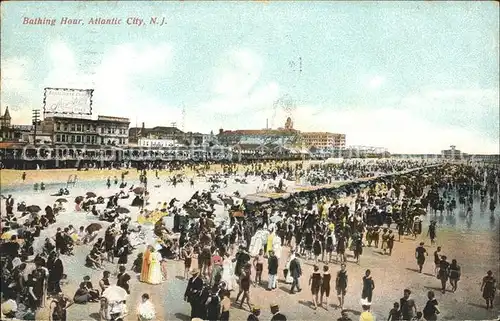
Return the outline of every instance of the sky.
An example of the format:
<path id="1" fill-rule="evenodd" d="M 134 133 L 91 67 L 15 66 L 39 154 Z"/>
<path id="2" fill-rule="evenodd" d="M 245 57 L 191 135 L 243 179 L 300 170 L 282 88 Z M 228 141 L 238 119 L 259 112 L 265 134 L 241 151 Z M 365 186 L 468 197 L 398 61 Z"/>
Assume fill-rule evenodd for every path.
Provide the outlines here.
<path id="1" fill-rule="evenodd" d="M 302 131 L 326 131 L 346 134 L 347 144 L 383 147 L 394 153 L 438 153 L 452 145 L 467 153 L 499 154 L 499 11 L 497 2 L 416 2 L 278 2 L 268 1 L 236 2 L 55 2 L 2 2 L 1 37 L 1 102 L 2 112 L 8 105 L 15 124 L 29 124 L 32 108 L 43 109 L 43 93 L 45 87 L 94 88 L 93 113 L 101 115 L 129 117 L 132 125 L 167 126 L 174 122 L 186 131 L 216 132 L 220 129 L 258 129 L 283 126 L 288 115 L 292 118 L 295 128 Z M 56 19 L 56 25 L 23 25 L 24 18 Z M 90 25 L 89 18 L 122 19 L 122 25 Z M 63 17 L 83 20 L 81 25 L 60 25 Z M 128 17 L 144 19 L 145 25 L 126 25 Z M 149 24 L 152 17 L 167 21 L 163 26 Z"/>

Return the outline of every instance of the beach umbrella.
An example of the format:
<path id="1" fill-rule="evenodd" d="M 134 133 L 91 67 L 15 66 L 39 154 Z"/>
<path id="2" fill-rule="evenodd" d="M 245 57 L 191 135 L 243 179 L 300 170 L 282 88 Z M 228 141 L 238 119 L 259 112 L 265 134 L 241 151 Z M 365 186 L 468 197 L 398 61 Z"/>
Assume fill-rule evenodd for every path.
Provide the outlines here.
<path id="1" fill-rule="evenodd" d="M 119 214 L 126 214 L 130 213 L 130 210 L 124 207 L 119 207 L 115 209 L 115 212 Z"/>
<path id="2" fill-rule="evenodd" d="M 272 223 L 277 223 L 283 220 L 283 218 L 281 216 L 277 215 L 273 216 L 269 219 Z"/>
<path id="3" fill-rule="evenodd" d="M 56 202 L 61 203 L 69 202 L 66 200 L 68 199 L 62 198 L 60 198 L 56 200 Z"/>
<path id="4" fill-rule="evenodd" d="M 141 194 L 144 193 L 145 189 L 144 187 L 137 187 L 133 189 L 133 192 L 137 194 Z"/>
<path id="5" fill-rule="evenodd" d="M 245 216 L 243 212 L 241 211 L 236 211 L 232 213 L 233 217 L 243 217 Z"/>
<path id="6" fill-rule="evenodd" d="M 77 204 L 82 202 L 84 199 L 84 197 L 83 196 L 79 196 L 75 198 L 75 203 L 77 203 Z"/>
<path id="7" fill-rule="evenodd" d="M 115 285 L 111 285 L 102 293 L 102 297 L 106 298 L 109 302 L 123 301 L 127 299 L 128 294 L 127 293 L 124 289 L 120 287 Z"/>
<path id="8" fill-rule="evenodd" d="M 40 206 L 36 205 L 31 205 L 27 207 L 26 210 L 33 213 L 34 212 L 40 212 L 41 210 Z"/>
<path id="9" fill-rule="evenodd" d="M 102 229 L 102 225 L 98 223 L 93 223 L 91 224 L 86 227 L 86 231 L 91 234 Z"/>
<path id="10" fill-rule="evenodd" d="M 86 194 L 87 198 L 93 198 L 97 196 L 94 192 L 87 192 Z"/>

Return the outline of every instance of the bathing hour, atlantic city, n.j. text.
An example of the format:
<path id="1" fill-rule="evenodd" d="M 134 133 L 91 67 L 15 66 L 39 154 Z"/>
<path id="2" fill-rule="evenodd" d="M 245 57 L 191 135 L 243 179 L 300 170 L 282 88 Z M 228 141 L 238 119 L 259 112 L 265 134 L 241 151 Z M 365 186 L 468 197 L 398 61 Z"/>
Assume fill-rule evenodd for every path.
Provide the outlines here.
<path id="1" fill-rule="evenodd" d="M 140 26 L 144 26 L 148 24 L 153 25 L 162 26 L 167 24 L 167 19 L 164 17 L 150 17 L 150 20 L 138 17 L 116 18 L 118 17 L 108 18 L 94 17 L 87 19 L 71 17 L 62 17 L 58 19 L 54 18 L 28 17 L 23 17 L 22 22 L 23 25 L 42 25 L 55 26 L 56 24 L 65 25 L 117 25 Z"/>

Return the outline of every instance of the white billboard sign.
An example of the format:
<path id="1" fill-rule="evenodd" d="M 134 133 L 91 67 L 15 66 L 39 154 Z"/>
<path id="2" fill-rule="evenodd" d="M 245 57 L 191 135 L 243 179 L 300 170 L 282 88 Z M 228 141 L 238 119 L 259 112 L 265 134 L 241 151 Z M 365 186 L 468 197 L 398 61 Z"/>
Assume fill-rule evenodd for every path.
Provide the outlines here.
<path id="1" fill-rule="evenodd" d="M 44 113 L 55 114 L 79 114 L 92 115 L 92 99 L 93 89 L 80 89 L 58 88 L 45 88 L 44 99 Z"/>

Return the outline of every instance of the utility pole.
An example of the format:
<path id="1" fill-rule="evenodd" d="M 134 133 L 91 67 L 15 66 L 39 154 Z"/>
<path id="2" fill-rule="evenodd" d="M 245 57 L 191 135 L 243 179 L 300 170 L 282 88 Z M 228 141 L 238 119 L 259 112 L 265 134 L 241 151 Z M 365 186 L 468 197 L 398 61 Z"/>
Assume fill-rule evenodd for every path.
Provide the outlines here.
<path id="1" fill-rule="evenodd" d="M 38 124 L 40 120 L 40 111 L 37 109 L 33 109 L 32 114 L 32 122 L 34 126 L 34 131 L 33 140 L 35 146 L 36 144 L 36 133 Z"/>

